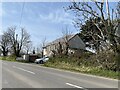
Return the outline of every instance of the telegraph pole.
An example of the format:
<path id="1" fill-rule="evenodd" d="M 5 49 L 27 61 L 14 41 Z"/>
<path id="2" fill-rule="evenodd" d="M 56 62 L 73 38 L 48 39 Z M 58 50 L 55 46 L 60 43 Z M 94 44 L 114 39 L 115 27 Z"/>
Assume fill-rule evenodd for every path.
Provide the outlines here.
<path id="1" fill-rule="evenodd" d="M 108 0 L 106 0 L 106 7 L 108 20 L 108 26 L 110 26 L 110 16 L 109 5 Z"/>

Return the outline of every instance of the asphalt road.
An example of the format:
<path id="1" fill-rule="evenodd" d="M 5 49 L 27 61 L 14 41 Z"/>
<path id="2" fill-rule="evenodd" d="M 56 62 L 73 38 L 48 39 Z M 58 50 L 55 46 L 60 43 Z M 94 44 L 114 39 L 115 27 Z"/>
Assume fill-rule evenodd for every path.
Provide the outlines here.
<path id="1" fill-rule="evenodd" d="M 70 71 L 66 71 L 62 70 L 49 68 L 34 64 L 29 64 L 14 62 L 2 61 L 2 88 L 77 88 L 81 89 L 94 88 L 118 88 L 118 82 L 117 80 L 105 78 L 91 75 L 84 74 L 71 72 Z"/>

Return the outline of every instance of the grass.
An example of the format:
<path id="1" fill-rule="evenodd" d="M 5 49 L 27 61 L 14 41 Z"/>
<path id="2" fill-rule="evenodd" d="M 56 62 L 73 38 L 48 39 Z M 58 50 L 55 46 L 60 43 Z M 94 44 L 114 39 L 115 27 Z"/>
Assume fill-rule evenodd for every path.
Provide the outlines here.
<path id="1" fill-rule="evenodd" d="M 43 66 L 55 68 L 67 70 L 77 72 L 89 74 L 101 76 L 115 79 L 118 79 L 118 72 L 115 72 L 110 70 L 102 69 L 98 67 L 92 66 L 87 66 L 83 64 L 84 65 L 78 65 L 76 61 L 75 63 L 74 59 L 72 62 L 72 58 L 70 59 L 69 59 L 65 57 L 66 58 L 50 58 L 50 60 L 46 62 Z"/>
<path id="2" fill-rule="evenodd" d="M 9 56 L 2 56 L 1 55 L 0 60 L 10 61 L 14 61 L 15 62 L 16 61 L 16 57 L 13 55 Z"/>
<path id="3" fill-rule="evenodd" d="M 1 55 L 0 60 L 8 61 L 17 62 L 28 63 L 30 61 L 21 60 L 17 61 L 16 58 L 16 56 L 12 55 L 10 56 L 2 56 Z"/>

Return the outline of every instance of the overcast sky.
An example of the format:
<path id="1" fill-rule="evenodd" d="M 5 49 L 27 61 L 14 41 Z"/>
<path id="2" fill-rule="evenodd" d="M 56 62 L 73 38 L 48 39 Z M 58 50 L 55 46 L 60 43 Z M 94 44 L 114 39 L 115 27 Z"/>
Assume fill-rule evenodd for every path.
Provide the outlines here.
<path id="1" fill-rule="evenodd" d="M 21 26 L 23 27 L 30 33 L 31 37 L 32 40 L 34 45 L 36 45 L 40 44 L 41 41 L 45 36 L 48 42 L 49 42 L 56 39 L 62 35 L 62 28 L 63 30 L 66 26 L 67 27 L 74 33 L 75 33 L 79 32 L 75 29 L 73 24 L 72 24 L 74 17 L 73 15 L 68 12 L 65 11 L 63 7 L 68 7 L 66 6 L 70 5 L 70 2 L 67 3 L 63 2 L 60 3 L 59 1 L 58 3 L 52 2 L 51 3 L 49 2 L 32 2 L 28 3 L 28 2 L 23 3 L 21 2 L 17 3 L 14 2 L 10 3 L 2 3 L 2 15 L 0 12 L 0 17 L 2 17 L 2 23 L 3 29 L 1 30 L 7 30 L 8 27 L 13 26 L 17 26 L 17 27 L 19 31 L 20 27 Z M 22 22 L 21 19 L 21 13 L 23 5 L 24 4 L 23 14 L 22 18 Z M 113 8 L 117 7 L 116 6 L 116 3 L 112 3 L 111 6 Z M 1 31 L 0 31 L 1 34 L 3 32 Z M 20 23 L 21 20 L 21 24 L 20 26 Z M 0 11 L 1 13 L 1 9 Z"/>

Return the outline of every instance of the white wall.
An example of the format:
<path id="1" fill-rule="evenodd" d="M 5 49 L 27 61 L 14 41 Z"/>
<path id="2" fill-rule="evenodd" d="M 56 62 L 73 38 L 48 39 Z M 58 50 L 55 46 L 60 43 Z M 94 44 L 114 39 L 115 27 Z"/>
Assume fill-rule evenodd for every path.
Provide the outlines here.
<path id="1" fill-rule="evenodd" d="M 45 47 L 43 50 L 43 56 L 47 56 L 47 51 Z"/>

